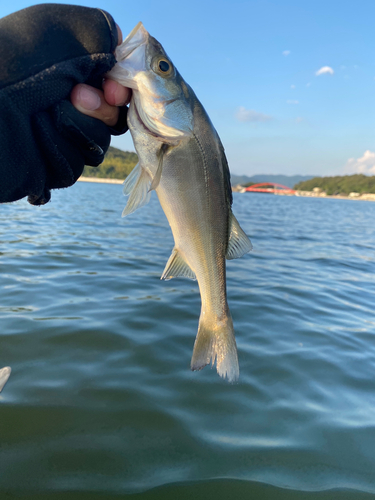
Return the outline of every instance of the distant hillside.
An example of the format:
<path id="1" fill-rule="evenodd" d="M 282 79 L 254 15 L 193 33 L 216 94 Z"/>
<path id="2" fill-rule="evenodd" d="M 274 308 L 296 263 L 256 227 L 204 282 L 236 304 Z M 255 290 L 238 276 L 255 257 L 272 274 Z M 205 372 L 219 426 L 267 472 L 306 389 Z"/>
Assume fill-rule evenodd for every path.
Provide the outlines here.
<path id="1" fill-rule="evenodd" d="M 97 167 L 84 166 L 83 176 L 90 177 L 107 178 L 120 179 L 124 180 L 138 162 L 138 158 L 135 152 L 126 152 L 110 146 L 109 149 L 102 164 Z"/>
<path id="2" fill-rule="evenodd" d="M 367 193 L 375 193 L 375 176 L 366 176 L 362 174 L 354 174 L 356 175 L 329 177 L 316 177 L 304 182 L 300 182 L 294 186 L 295 189 L 307 191 L 312 191 L 315 187 L 319 187 L 329 195 L 340 194 L 344 194 L 348 195 L 350 192 Z"/>
<path id="3" fill-rule="evenodd" d="M 85 166 L 82 176 L 89 177 L 119 179 L 124 180 L 138 162 L 137 153 L 124 151 L 110 146 L 103 163 L 97 167 Z M 231 185 L 264 182 L 275 182 L 292 188 L 295 184 L 312 178 L 312 176 L 304 176 L 268 175 L 240 176 L 232 174 L 231 177 Z"/>
<path id="4" fill-rule="evenodd" d="M 257 183 L 266 182 L 273 182 L 284 185 L 291 188 L 297 183 L 311 179 L 314 176 L 307 176 L 297 175 L 291 176 L 281 175 L 274 175 L 262 174 L 254 175 L 250 177 L 245 175 L 240 176 L 233 174 L 231 176 L 231 182 L 232 186 L 239 184 Z"/>

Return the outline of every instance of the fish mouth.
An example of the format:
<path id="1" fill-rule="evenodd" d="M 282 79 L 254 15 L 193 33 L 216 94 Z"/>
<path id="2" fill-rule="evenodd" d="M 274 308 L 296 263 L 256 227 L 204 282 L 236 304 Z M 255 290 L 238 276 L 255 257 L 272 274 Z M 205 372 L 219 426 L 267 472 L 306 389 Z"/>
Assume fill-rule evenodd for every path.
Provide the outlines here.
<path id="1" fill-rule="evenodd" d="M 146 48 L 149 39 L 149 35 L 140 21 L 124 40 L 122 44 L 117 47 L 115 51 L 116 64 L 107 75 L 107 77 L 116 81 L 124 86 L 135 90 L 138 88 L 137 81 L 137 74 L 146 70 Z"/>
<path id="2" fill-rule="evenodd" d="M 149 35 L 141 22 L 139 22 L 127 36 L 120 46 L 118 46 L 115 51 L 115 56 L 117 61 L 120 62 L 127 58 L 130 54 L 136 50 L 139 46 L 148 42 Z"/>

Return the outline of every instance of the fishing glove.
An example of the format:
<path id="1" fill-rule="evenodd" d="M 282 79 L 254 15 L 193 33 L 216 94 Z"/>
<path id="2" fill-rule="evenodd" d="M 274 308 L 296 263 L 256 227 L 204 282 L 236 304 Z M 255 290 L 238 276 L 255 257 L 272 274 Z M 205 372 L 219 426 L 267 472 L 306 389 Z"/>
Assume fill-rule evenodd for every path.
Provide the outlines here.
<path id="1" fill-rule="evenodd" d="M 126 107 L 122 108 L 119 121 L 113 129 L 99 120 L 82 114 L 74 108 L 69 99 L 73 87 L 80 82 L 100 89 L 103 75 L 113 67 L 116 61 L 113 53 L 117 44 L 117 30 L 113 18 L 103 10 L 68 5 L 42 4 L 21 10 L 0 20 L 0 202 L 9 202 L 28 196 L 28 201 L 36 206 L 49 202 L 51 189 L 67 187 L 73 184 L 82 173 L 84 165 L 98 166 L 102 161 L 110 143 L 110 133 L 117 135 L 126 131 Z"/>

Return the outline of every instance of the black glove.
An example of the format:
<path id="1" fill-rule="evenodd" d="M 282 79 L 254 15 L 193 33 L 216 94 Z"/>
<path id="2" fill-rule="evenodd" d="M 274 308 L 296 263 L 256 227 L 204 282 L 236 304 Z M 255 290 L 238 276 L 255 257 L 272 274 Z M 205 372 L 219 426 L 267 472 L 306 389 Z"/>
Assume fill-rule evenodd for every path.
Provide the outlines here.
<path id="1" fill-rule="evenodd" d="M 85 83 L 101 89 L 102 78 L 115 64 L 114 50 L 117 44 L 117 29 L 112 17 L 104 11 L 77 6 L 53 4 L 41 4 L 19 11 L 0 20 L 0 202 L 10 202 L 27 196 L 30 203 L 37 205 L 47 203 L 50 198 L 50 189 L 70 186 L 79 178 L 85 164 L 95 166 L 101 163 L 109 146 L 111 133 L 122 133 L 126 131 L 126 107 L 122 113 L 116 129 L 112 129 L 99 120 L 83 115 L 73 107 L 69 100 L 70 92 L 77 83 Z"/>

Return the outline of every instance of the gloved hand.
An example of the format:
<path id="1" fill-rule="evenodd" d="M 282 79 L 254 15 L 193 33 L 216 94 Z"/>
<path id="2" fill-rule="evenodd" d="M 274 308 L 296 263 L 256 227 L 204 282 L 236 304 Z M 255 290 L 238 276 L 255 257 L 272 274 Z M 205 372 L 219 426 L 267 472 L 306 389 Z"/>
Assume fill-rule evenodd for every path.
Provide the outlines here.
<path id="1" fill-rule="evenodd" d="M 30 203 L 40 205 L 49 202 L 51 189 L 71 186 L 81 174 L 85 164 L 95 166 L 101 163 L 110 143 L 110 135 L 126 132 L 126 107 L 122 108 L 117 125 L 112 129 L 98 119 L 83 115 L 73 107 L 69 99 L 72 89 L 80 82 L 100 89 L 103 76 L 116 63 L 113 52 L 117 44 L 117 28 L 111 16 L 104 11 L 77 6 L 53 4 L 41 4 L 19 11 L 0 20 L 0 202 L 10 202 L 27 196 Z"/>

